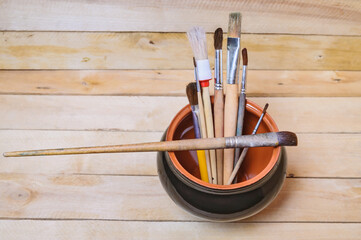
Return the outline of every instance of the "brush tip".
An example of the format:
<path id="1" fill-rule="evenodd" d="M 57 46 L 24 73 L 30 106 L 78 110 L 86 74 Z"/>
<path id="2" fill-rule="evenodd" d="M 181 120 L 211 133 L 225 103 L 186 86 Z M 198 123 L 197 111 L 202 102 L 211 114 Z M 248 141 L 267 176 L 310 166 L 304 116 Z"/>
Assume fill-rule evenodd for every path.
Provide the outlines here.
<path id="1" fill-rule="evenodd" d="M 242 52 L 243 65 L 248 65 L 248 55 L 247 50 L 248 49 L 244 48 L 243 47 Z"/>
<path id="2" fill-rule="evenodd" d="M 214 48 L 217 49 L 222 49 L 223 36 L 223 32 L 222 28 L 217 28 L 214 34 Z"/>
<path id="3" fill-rule="evenodd" d="M 229 16 L 228 34 L 228 37 L 235 38 L 240 38 L 241 32 L 241 13 L 237 12 L 235 13 L 230 13 Z"/>
<path id="4" fill-rule="evenodd" d="M 197 66 L 196 61 L 194 56 L 193 59 L 193 63 L 195 69 Z"/>
<path id="5" fill-rule="evenodd" d="M 296 134 L 292 132 L 286 131 L 276 132 L 278 138 L 279 146 L 297 146 L 298 142 L 298 140 Z"/>
<path id="6" fill-rule="evenodd" d="M 192 28 L 187 32 L 187 36 L 191 46 L 193 53 L 194 56 L 196 60 L 201 60 L 208 59 L 207 46 L 205 30 L 202 27 L 196 26 Z"/>
<path id="7" fill-rule="evenodd" d="M 269 105 L 267 102 L 265 105 L 262 113 L 266 113 L 267 110 Z"/>
<path id="8" fill-rule="evenodd" d="M 198 105 L 197 91 L 197 87 L 195 82 L 192 82 L 188 84 L 186 88 L 186 92 L 190 105 Z"/>

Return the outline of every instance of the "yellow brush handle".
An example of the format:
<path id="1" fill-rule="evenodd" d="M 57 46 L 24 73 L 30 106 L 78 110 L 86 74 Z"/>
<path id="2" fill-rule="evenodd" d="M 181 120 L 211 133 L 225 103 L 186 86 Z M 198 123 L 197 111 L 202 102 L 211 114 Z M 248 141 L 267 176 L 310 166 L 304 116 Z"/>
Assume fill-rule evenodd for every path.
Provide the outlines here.
<path id="1" fill-rule="evenodd" d="M 214 138 L 214 134 L 213 119 L 212 109 L 210 100 L 209 89 L 208 87 L 202 87 L 202 93 L 204 108 L 205 120 L 207 133 L 207 137 L 210 138 Z M 216 158 L 216 154 L 215 150 L 209 150 L 210 156 L 211 167 L 212 177 L 213 181 L 212 182 L 213 184 L 217 184 L 217 171 Z"/>
<path id="2" fill-rule="evenodd" d="M 215 136 L 216 138 L 223 137 L 224 131 L 224 102 L 223 89 L 215 89 L 214 92 L 214 116 Z M 222 185 L 223 183 L 223 149 L 218 149 L 216 150 L 217 170 L 217 176 L 218 184 Z"/>
<path id="3" fill-rule="evenodd" d="M 197 150 L 197 154 L 199 167 L 200 171 L 201 179 L 206 182 L 210 182 L 209 181 L 207 170 L 206 155 L 204 150 Z"/>
<path id="4" fill-rule="evenodd" d="M 238 84 L 227 84 L 226 95 L 225 99 L 224 120 L 224 137 L 228 137 L 235 136 L 236 132 L 237 117 L 238 111 Z M 234 149 L 224 149 L 224 166 L 223 179 L 223 183 L 227 183 L 227 182 L 231 175 L 233 169 L 234 153 Z"/>
<path id="5" fill-rule="evenodd" d="M 202 92 L 197 92 L 198 101 L 199 109 L 199 123 L 201 135 L 202 138 L 207 138 L 206 124 L 205 121 L 203 103 L 201 93 Z M 206 150 L 205 153 L 206 158 L 206 162 L 208 177 L 210 183 L 212 183 L 212 179 L 211 164 L 208 150 Z"/>

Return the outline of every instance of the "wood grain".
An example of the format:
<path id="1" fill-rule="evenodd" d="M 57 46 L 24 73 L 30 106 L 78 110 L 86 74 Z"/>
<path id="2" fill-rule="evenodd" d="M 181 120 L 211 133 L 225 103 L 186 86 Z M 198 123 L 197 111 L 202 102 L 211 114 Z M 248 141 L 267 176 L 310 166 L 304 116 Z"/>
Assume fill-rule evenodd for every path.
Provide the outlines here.
<path id="1" fill-rule="evenodd" d="M 157 0 L 119 1 L 101 1 L 97 2 L 81 0 L 77 1 L 59 1 L 55 2 L 42 0 L 31 2 L 23 0 L 1 1 L 0 10 L 0 30 L 81 31 L 145 31 L 186 32 L 191 26 L 198 25 L 204 26 L 208 32 L 213 32 L 218 26 L 227 29 L 228 12 L 242 11 L 242 31 L 253 33 L 280 33 L 315 34 L 360 35 L 361 7 L 359 1 L 345 0 L 297 0 L 277 1 L 270 3 L 266 0 L 246 1 L 231 1 L 227 2 L 219 0 L 206 1 L 202 0 L 190 1 L 178 1 L 170 0 L 162 1 L 161 6 Z"/>
<path id="2" fill-rule="evenodd" d="M 286 239 L 290 236 L 295 240 L 301 240 L 305 239 L 316 240 L 339 240 L 340 238 L 354 240 L 358 240 L 361 233 L 361 224 L 357 223 L 344 224 L 340 223 L 266 223 L 215 223 L 193 222 L 149 222 L 127 221 L 86 221 L 82 220 L 74 221 L 59 221 L 19 220 L 15 221 L 9 220 L 0 220 L 0 231 L 5 240 L 27 240 L 31 236 L 36 236 L 38 240 L 49 239 L 88 239 L 95 238 L 101 240 L 114 239 L 115 235 L 117 239 L 169 239 L 170 235 L 173 240 L 182 240 L 190 236 L 195 239 L 203 239 L 204 236 L 210 236 L 210 239 L 224 239 L 225 231 L 227 232 L 227 239 L 232 240 L 239 239 L 243 237 L 251 239 L 266 239 L 273 240 Z"/>
<path id="3" fill-rule="evenodd" d="M 185 33 L 151 33 L 147 32 L 137 33 L 123 32 L 119 33 L 59 32 L 1 32 L 0 37 L 0 69 L 192 69 L 192 52 Z M 242 46 L 247 47 L 249 55 L 249 69 L 272 70 L 361 70 L 360 47 L 361 37 L 347 36 L 284 35 L 250 34 L 243 34 L 242 39 Z M 209 57 L 212 65 L 214 60 L 213 35 L 208 33 L 207 37 Z M 227 51 L 223 51 L 224 67 L 225 65 Z M 226 40 L 223 47 L 226 50 Z"/>
<path id="4" fill-rule="evenodd" d="M 164 131 L 178 111 L 188 103 L 186 97 L 152 97 L 98 96 L 58 96 L 0 95 L 0 129 L 58 129 L 67 130 L 114 129 L 128 131 Z M 289 130 L 295 132 L 332 132 L 336 133 L 343 132 L 361 132 L 359 121 L 361 117 L 361 112 L 356 110 L 361 108 L 361 98 L 249 98 L 262 107 L 267 101 L 270 105 L 268 112 L 275 120 L 280 130 Z"/>
<path id="5" fill-rule="evenodd" d="M 134 95 L 185 96 L 185 88 L 188 83 L 194 80 L 194 70 L 72 70 L 68 70 L 12 71 L 2 70 L 0 73 L 0 93 L 5 94 L 44 94 L 67 95 L 71 94 L 80 95 Z M 350 97 L 361 96 L 361 71 L 282 71 L 248 70 L 247 95 L 250 96 L 321 96 Z M 213 86 L 214 82 L 210 80 L 210 93 L 213 94 L 214 88 Z"/>
<path id="6" fill-rule="evenodd" d="M 50 174 L 62 174 L 129 175 L 157 175 L 156 164 L 156 153 L 135 153 L 109 154 L 39 157 L 32 157 L 12 159 L 3 157 L 2 153 L 7 151 L 45 148 L 101 145 L 133 143 L 144 141 L 157 141 L 161 138 L 162 132 L 125 132 L 103 131 L 53 131 L 31 130 L 0 130 L 0 172 L 5 173 Z M 355 178 L 361 178 L 361 164 L 359 160 L 361 155 L 359 144 L 361 140 L 361 134 L 298 134 L 299 146 L 286 148 L 288 157 L 288 176 L 297 177 Z"/>
<path id="7" fill-rule="evenodd" d="M 90 176 L 46 175 L 0 174 L 0 216 L 4 218 L 18 218 L 85 219 L 143 220 L 198 220 L 175 205 L 162 188 L 158 178 L 153 176 L 146 177 L 116 176 Z M 267 222 L 282 221 L 302 222 L 307 221 L 338 222 L 361 222 L 361 217 L 357 210 L 360 202 L 361 179 L 287 179 L 285 184 L 278 197 L 265 210 L 246 221 L 263 221 Z"/>

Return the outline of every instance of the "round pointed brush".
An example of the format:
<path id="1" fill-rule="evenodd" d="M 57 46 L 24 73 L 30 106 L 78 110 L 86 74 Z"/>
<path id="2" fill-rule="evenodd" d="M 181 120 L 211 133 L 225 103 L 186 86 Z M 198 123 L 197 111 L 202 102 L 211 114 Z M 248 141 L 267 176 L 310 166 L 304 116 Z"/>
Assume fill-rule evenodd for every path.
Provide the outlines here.
<path id="1" fill-rule="evenodd" d="M 227 137 L 235 136 L 236 132 L 237 117 L 238 107 L 238 82 L 239 74 L 240 46 L 241 24 L 241 13 L 231 13 L 229 16 L 229 25 L 227 43 L 227 81 L 225 102 L 224 115 L 224 136 Z M 223 182 L 226 183 L 231 175 L 233 169 L 234 155 L 234 149 L 225 149 L 224 152 L 224 162 Z"/>
<path id="2" fill-rule="evenodd" d="M 237 125 L 236 132 L 236 136 L 240 136 L 242 135 L 244 120 L 245 109 L 246 103 L 246 87 L 245 89 L 246 83 L 247 72 L 248 58 L 247 49 L 245 48 L 243 49 L 242 50 L 242 56 L 243 64 L 242 73 L 241 90 L 239 98 L 238 109 Z M 236 148 L 235 150 L 234 165 L 235 166 L 240 156 L 241 149 L 240 148 Z"/>
<path id="3" fill-rule="evenodd" d="M 209 82 L 212 78 L 210 66 L 208 58 L 206 36 L 204 29 L 200 27 L 192 27 L 187 33 L 188 38 L 191 45 L 196 62 L 197 66 L 197 75 L 199 81 L 202 88 L 202 95 L 204 111 L 207 133 L 207 138 L 214 138 L 214 134 L 213 117 L 211 104 L 209 90 Z M 212 173 L 212 183 L 217 184 L 216 159 L 216 155 L 215 150 L 210 150 L 211 171 Z"/>
<path id="4" fill-rule="evenodd" d="M 201 138 L 198 120 L 199 111 L 197 94 L 197 90 L 196 83 L 192 82 L 194 83 L 189 83 L 186 88 L 186 92 L 191 108 L 192 112 L 193 124 L 194 128 L 195 136 L 197 139 Z M 209 182 L 207 170 L 206 156 L 204 150 L 196 150 L 201 179 L 206 182 Z"/>
<path id="5" fill-rule="evenodd" d="M 229 179 L 228 180 L 226 185 L 230 185 L 237 174 L 238 171 L 240 167 L 244 160 L 249 148 L 244 148 L 241 154 L 241 155 L 237 161 Z M 265 114 L 268 107 L 268 103 L 267 103 L 264 108 L 260 117 L 252 133 L 252 135 L 255 135 Z"/>
<path id="6" fill-rule="evenodd" d="M 222 56 L 222 52 L 223 32 L 222 28 L 217 28 L 214 34 L 215 61 L 214 78 L 215 82 L 214 87 L 214 119 L 215 137 L 223 137 L 224 131 L 224 106 L 223 83 L 223 77 Z M 223 185 L 223 149 L 216 150 L 217 170 L 217 176 L 218 184 Z"/>

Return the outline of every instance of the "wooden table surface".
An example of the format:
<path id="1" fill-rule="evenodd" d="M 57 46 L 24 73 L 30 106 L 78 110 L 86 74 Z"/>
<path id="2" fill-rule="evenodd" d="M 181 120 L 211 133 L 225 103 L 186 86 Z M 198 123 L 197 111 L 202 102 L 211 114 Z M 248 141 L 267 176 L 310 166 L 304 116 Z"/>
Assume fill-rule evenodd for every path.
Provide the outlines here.
<path id="1" fill-rule="evenodd" d="M 273 5 L 264 0 L 227 2 L 217 1 L 162 1 L 162 5 L 156 1 L 30 1 L 0 1 L 0 152 L 29 149 L 84 146 L 158 141 L 174 115 L 186 104 L 185 85 L 193 79 L 191 50 L 184 33 L 193 25 L 202 25 L 210 33 L 219 26 L 227 29 L 228 12 L 241 11 L 244 17 L 242 45 L 249 50 L 248 98 L 260 105 L 270 103 L 269 113 L 275 120 L 280 130 L 289 130 L 298 133 L 299 147 L 287 148 L 288 160 L 287 179 L 278 197 L 262 212 L 250 218 L 234 223 L 213 223 L 194 217 L 176 206 L 163 190 L 157 175 L 156 153 L 139 153 L 13 158 L 0 157 L 0 239 L 256 239 L 361 239 L 361 2 L 351 0 L 313 1 L 289 0 Z M 212 34 L 208 34 L 210 59 L 213 66 Z"/>

